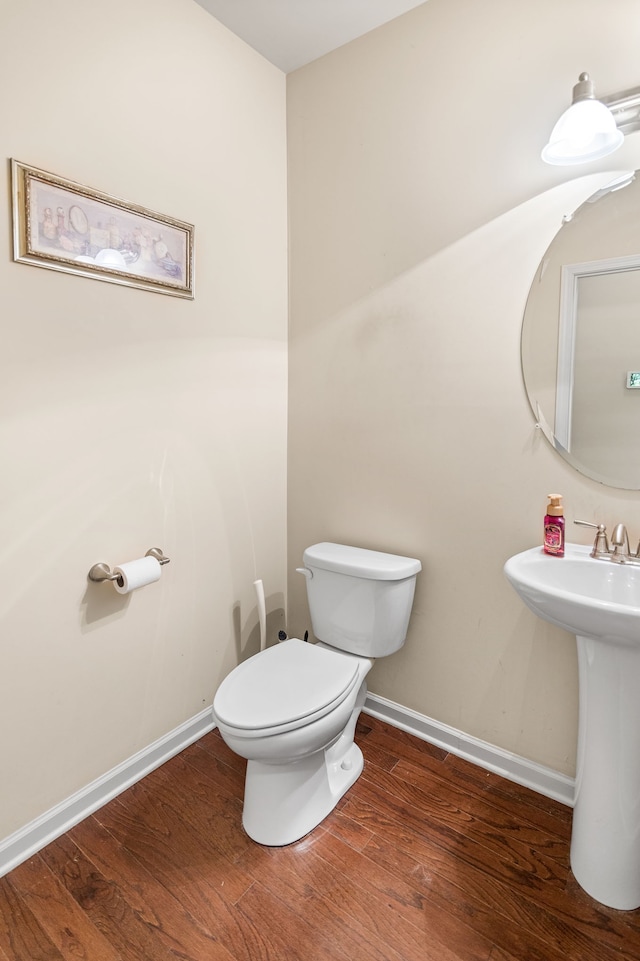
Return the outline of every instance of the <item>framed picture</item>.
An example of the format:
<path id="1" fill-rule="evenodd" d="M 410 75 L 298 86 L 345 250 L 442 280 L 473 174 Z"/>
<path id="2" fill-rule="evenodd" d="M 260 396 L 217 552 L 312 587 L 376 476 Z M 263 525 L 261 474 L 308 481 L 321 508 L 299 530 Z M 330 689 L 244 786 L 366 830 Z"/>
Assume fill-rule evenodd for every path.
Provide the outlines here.
<path id="1" fill-rule="evenodd" d="M 640 371 L 628 371 L 627 374 L 626 384 L 627 388 L 634 389 L 640 389 Z"/>
<path id="2" fill-rule="evenodd" d="M 14 261 L 193 300 L 193 263 L 194 229 L 192 225 L 109 195 L 12 159 Z"/>

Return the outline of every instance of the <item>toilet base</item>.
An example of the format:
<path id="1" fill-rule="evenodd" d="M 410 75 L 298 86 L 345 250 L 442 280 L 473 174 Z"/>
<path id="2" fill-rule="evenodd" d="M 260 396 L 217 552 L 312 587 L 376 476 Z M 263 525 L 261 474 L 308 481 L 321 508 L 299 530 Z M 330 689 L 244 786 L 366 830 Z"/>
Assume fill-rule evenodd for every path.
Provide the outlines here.
<path id="1" fill-rule="evenodd" d="M 315 828 L 332 810 L 362 772 L 364 763 L 361 750 L 352 740 L 349 746 L 345 745 L 344 735 L 333 745 L 300 760 L 283 764 L 269 764 L 249 760 L 247 766 L 243 815 L 243 826 L 247 834 L 256 842 L 269 846 L 282 846 L 298 840 Z"/>

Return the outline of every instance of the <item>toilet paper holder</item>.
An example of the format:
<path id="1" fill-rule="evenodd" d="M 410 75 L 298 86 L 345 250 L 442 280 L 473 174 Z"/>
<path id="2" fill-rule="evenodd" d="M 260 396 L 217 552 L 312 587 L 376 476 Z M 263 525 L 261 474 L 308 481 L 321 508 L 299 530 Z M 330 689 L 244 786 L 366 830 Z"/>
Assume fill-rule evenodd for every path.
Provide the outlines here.
<path id="1" fill-rule="evenodd" d="M 106 581 L 114 581 L 118 579 L 119 574 L 111 571 L 109 567 L 106 563 L 100 562 L 92 566 L 88 573 L 88 580 L 98 583 Z M 170 558 L 165 556 L 161 548 L 152 548 L 145 552 L 145 556 L 150 556 L 155 558 L 161 566 L 170 562 Z"/>

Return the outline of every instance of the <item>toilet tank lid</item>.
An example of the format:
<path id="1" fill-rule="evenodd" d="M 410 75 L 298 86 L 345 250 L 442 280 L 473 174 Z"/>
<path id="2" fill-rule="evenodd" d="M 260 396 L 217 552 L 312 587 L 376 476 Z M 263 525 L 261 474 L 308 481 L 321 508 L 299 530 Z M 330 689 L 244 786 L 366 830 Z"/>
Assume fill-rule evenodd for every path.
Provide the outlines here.
<path id="1" fill-rule="evenodd" d="M 304 551 L 303 558 L 305 566 L 317 568 L 367 579 L 380 580 L 398 580 L 417 574 L 421 569 L 421 563 L 418 559 L 328 542 L 322 542 L 309 547 Z"/>

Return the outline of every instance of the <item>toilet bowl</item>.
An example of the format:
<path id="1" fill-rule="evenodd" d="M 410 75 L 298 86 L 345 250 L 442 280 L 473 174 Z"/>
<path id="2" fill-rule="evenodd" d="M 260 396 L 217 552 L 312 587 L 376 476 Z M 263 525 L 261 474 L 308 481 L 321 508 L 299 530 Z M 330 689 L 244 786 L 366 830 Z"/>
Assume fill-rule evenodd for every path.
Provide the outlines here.
<path id="1" fill-rule="evenodd" d="M 222 738 L 233 751 L 247 760 L 242 827 L 251 838 L 264 845 L 281 846 L 299 839 L 320 824 L 363 771 L 363 754 L 354 741 L 355 726 L 367 694 L 365 679 L 376 657 L 397 650 L 406 637 L 419 561 L 378 552 L 325 543 L 307 549 L 304 554 L 306 582 L 314 631 L 319 642 L 310 644 L 294 637 L 259 653 L 236 667 L 223 681 L 214 697 L 213 714 Z"/>
<path id="2" fill-rule="evenodd" d="M 366 698 L 365 676 L 372 666 L 373 660 L 345 654 L 292 638 L 247 660 L 222 683 L 214 701 L 214 713 L 221 735 L 231 750 L 248 760 L 243 811 L 243 828 L 252 839 L 266 845 L 285 845 L 305 835 L 324 819 L 363 770 L 362 752 L 353 741 L 356 721 Z"/>

